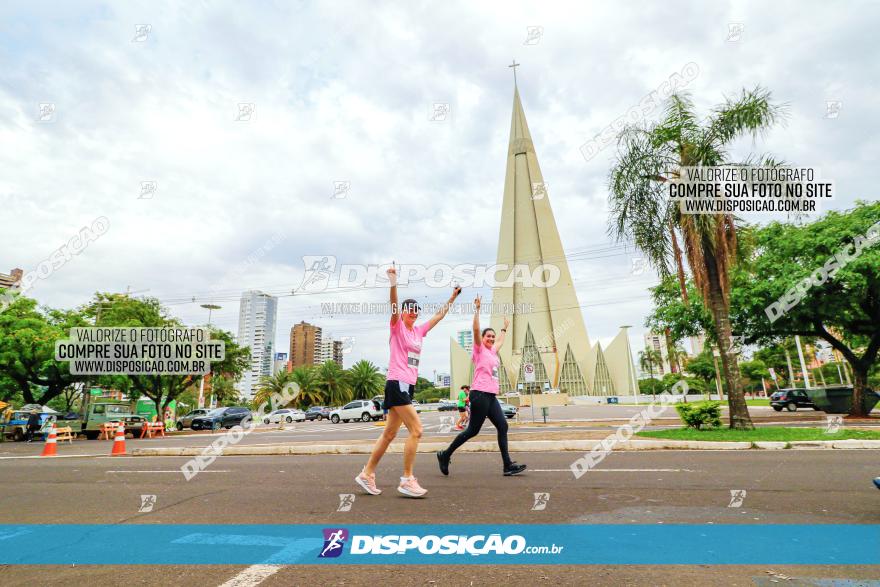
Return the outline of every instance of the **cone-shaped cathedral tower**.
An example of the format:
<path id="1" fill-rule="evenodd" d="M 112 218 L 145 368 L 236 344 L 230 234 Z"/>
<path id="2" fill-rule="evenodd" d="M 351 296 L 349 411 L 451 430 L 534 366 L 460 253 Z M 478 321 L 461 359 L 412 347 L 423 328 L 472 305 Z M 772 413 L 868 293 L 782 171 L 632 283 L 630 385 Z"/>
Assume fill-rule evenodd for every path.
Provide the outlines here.
<path id="1" fill-rule="evenodd" d="M 496 264 L 508 268 L 495 274 L 496 282 L 512 284 L 493 288 L 493 307 L 531 308 L 531 312 L 513 314 L 505 343 L 499 354 L 503 368 L 499 378 L 502 393 L 515 390 L 525 391 L 523 369 L 525 364 L 534 364 L 535 378 L 534 390 L 557 389 L 572 396 L 597 395 L 633 395 L 637 385 L 628 338 L 624 329 L 606 349 L 590 344 L 565 254 L 556 225 L 545 180 L 541 172 L 518 90 L 515 86 L 502 206 Z M 451 396 L 456 393 L 461 385 L 469 384 L 472 371 L 469 354 L 453 339 L 450 354 L 452 379 Z M 521 268 L 527 266 L 530 275 L 543 266 L 548 285 L 522 283 L 524 279 L 508 279 L 511 270 L 524 274 Z M 503 326 L 503 315 L 492 315 L 490 324 L 498 333 Z"/>

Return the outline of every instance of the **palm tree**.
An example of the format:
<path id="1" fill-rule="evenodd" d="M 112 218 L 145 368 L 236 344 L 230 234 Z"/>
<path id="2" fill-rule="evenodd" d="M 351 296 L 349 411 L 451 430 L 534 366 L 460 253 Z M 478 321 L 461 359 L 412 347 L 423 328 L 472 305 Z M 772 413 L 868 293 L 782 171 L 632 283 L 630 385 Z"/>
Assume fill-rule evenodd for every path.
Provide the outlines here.
<path id="1" fill-rule="evenodd" d="M 654 364 L 660 364 L 662 360 L 660 353 L 653 349 L 646 348 L 645 350 L 639 352 L 639 363 L 642 370 L 648 370 L 652 379 L 654 377 Z"/>
<path id="2" fill-rule="evenodd" d="M 291 380 L 299 386 L 300 392 L 298 399 L 299 407 L 306 408 L 317 405 L 323 405 L 326 401 L 324 392 L 320 388 L 315 366 L 304 365 L 293 369 L 291 373 Z"/>
<path id="3" fill-rule="evenodd" d="M 283 396 L 286 386 L 292 381 L 291 374 L 286 371 L 281 371 L 273 375 L 261 377 L 258 386 L 257 391 L 252 401 L 253 406 L 257 407 L 268 401 L 270 409 L 279 409 L 285 407 L 280 405 L 276 406 L 271 406 L 271 398 L 276 394 Z"/>
<path id="4" fill-rule="evenodd" d="M 347 370 L 348 381 L 353 394 L 353 399 L 369 399 L 377 395 L 383 390 L 385 377 L 379 372 L 378 367 L 366 360 L 361 360 Z"/>
<path id="5" fill-rule="evenodd" d="M 239 398 L 238 392 L 235 388 L 232 378 L 221 375 L 211 376 L 211 391 L 218 405 L 226 405 L 227 402 L 237 403 Z"/>
<path id="6" fill-rule="evenodd" d="M 324 392 L 326 400 L 332 405 L 342 405 L 352 400 L 351 388 L 349 384 L 344 370 L 334 361 L 328 360 L 317 368 L 317 378 L 320 389 Z"/>
<path id="7" fill-rule="evenodd" d="M 684 94 L 670 96 L 661 123 L 646 128 L 628 127 L 618 136 L 618 156 L 610 174 L 610 203 L 612 208 L 609 230 L 619 240 L 632 240 L 661 274 L 668 276 L 670 256 L 674 260 L 684 296 L 684 270 L 679 240 L 683 243 L 684 254 L 704 302 L 711 312 L 721 352 L 722 364 L 729 394 L 730 428 L 753 429 L 741 385 L 738 365 L 732 349 L 729 315 L 729 268 L 736 260 L 737 242 L 734 218 L 731 214 L 682 214 L 667 198 L 663 183 L 680 176 L 680 168 L 686 166 L 714 166 L 731 164 L 727 151 L 728 143 L 745 134 L 755 135 L 768 129 L 783 117 L 785 107 L 771 103 L 769 92 L 758 87 L 715 108 L 703 125 L 697 120 L 692 101 Z M 777 164 L 773 159 L 765 158 L 759 163 L 772 165 Z"/>

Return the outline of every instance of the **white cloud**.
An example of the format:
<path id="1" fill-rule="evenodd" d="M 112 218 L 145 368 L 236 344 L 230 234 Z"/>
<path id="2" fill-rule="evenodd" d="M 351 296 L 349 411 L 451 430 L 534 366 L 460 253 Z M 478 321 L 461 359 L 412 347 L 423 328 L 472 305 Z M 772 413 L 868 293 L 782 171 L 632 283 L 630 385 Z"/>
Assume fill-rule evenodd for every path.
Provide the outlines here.
<path id="1" fill-rule="evenodd" d="M 866 131 L 877 127 L 876 99 L 880 65 L 871 27 L 879 8 L 862 3 L 856 11 L 818 3 L 805 10 L 792 4 L 734 3 L 726 7 L 694 3 L 560 6 L 510 2 L 364 5 L 355 2 L 262 6 L 235 3 L 183 4 L 156 2 L 124 5 L 83 2 L 6 5 L 1 9 L 0 80 L 0 200 L 5 222 L 0 237 L 0 271 L 19 266 L 28 270 L 98 215 L 111 218 L 111 231 L 33 291 L 41 302 L 62 307 L 82 303 L 96 290 L 144 290 L 162 299 L 185 299 L 205 291 L 279 230 L 287 238 L 259 263 L 223 285 L 226 295 L 213 320 L 235 332 L 240 291 L 255 286 L 281 293 L 300 284 L 302 255 L 333 254 L 343 262 L 431 263 L 494 260 L 512 99 L 510 60 L 516 57 L 521 95 L 564 244 L 570 252 L 606 242 L 605 187 L 612 148 L 586 163 L 577 148 L 691 60 L 700 65 L 700 75 L 689 87 L 703 111 L 740 89 L 761 83 L 790 105 L 790 120 L 757 142 L 739 141 L 734 153 L 771 152 L 791 162 L 818 167 L 836 182 L 840 197 L 830 207 L 843 208 L 874 194 L 867 170 L 877 165 L 878 139 Z M 571 263 L 591 337 L 609 340 L 620 324 L 633 324 L 633 346 L 640 346 L 643 318 L 651 306 L 644 290 L 652 275 L 630 276 L 631 256 L 591 254 Z M 291 324 L 311 319 L 339 336 L 354 335 L 357 342 L 347 361 L 365 357 L 384 367 L 387 358 L 385 318 L 321 316 L 318 296 L 292 297 L 280 301 L 277 346 L 286 349 Z M 447 335 L 468 325 L 467 317 L 450 317 L 430 336 L 423 371 L 447 371 Z M 189 323 L 206 320 L 197 303 L 175 303 L 171 309 Z M 445 123 L 427 120 L 433 102 L 449 102 L 452 114 Z M 34 120 L 39 102 L 56 104 L 56 121 L 44 124 Z M 250 122 L 234 121 L 239 103 L 254 103 L 257 116 Z M 155 180 L 159 188 L 153 200 L 138 199 L 141 181 Z M 528 25 L 545 27 L 539 44 L 523 46 Z M 331 199 L 334 181 L 352 182 L 346 199 Z M 828 98 L 843 102 L 838 119 L 823 118 Z M 745 23 L 742 40 L 726 41 L 729 22 Z M 344 299 L 384 300 L 386 292 L 373 289 Z M 145 42 L 132 42 L 136 23 L 152 26 Z M 429 292 L 430 301 L 442 301 L 448 292 Z M 608 287 L 613 277 L 627 279 L 621 287 Z"/>

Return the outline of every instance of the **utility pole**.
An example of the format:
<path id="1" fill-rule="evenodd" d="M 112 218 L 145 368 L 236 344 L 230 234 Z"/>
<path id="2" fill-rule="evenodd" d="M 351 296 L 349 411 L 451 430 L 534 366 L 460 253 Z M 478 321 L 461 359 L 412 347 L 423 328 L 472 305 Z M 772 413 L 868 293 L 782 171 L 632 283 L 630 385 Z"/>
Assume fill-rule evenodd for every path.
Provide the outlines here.
<path id="1" fill-rule="evenodd" d="M 197 403 L 197 407 L 200 409 L 204 407 L 204 393 L 205 375 L 203 375 L 200 381 L 198 402 Z M 201 304 L 202 308 L 208 309 L 209 312 L 208 317 L 208 327 L 210 330 L 211 322 L 211 311 L 217 309 L 221 309 L 221 306 L 214 304 Z M 213 399 L 213 393 L 212 396 Z"/>
<path id="2" fill-rule="evenodd" d="M 805 389 L 809 389 L 811 386 L 808 372 L 806 368 L 803 351 L 801 345 L 799 335 L 795 335 L 795 340 L 796 344 L 801 368 L 804 379 L 805 385 Z"/>

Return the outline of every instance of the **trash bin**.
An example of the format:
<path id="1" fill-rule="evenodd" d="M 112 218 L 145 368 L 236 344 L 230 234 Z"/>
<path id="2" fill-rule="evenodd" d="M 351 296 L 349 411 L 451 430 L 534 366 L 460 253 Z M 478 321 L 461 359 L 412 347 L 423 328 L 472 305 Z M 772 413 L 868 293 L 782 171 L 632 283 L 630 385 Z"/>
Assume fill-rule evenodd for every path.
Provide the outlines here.
<path id="1" fill-rule="evenodd" d="M 853 386 L 833 386 L 831 387 L 807 389 L 806 393 L 817 409 L 832 414 L 845 414 L 850 412 L 852 405 Z M 863 407 L 868 414 L 880 400 L 880 394 L 870 389 L 865 390 L 863 397 Z"/>

